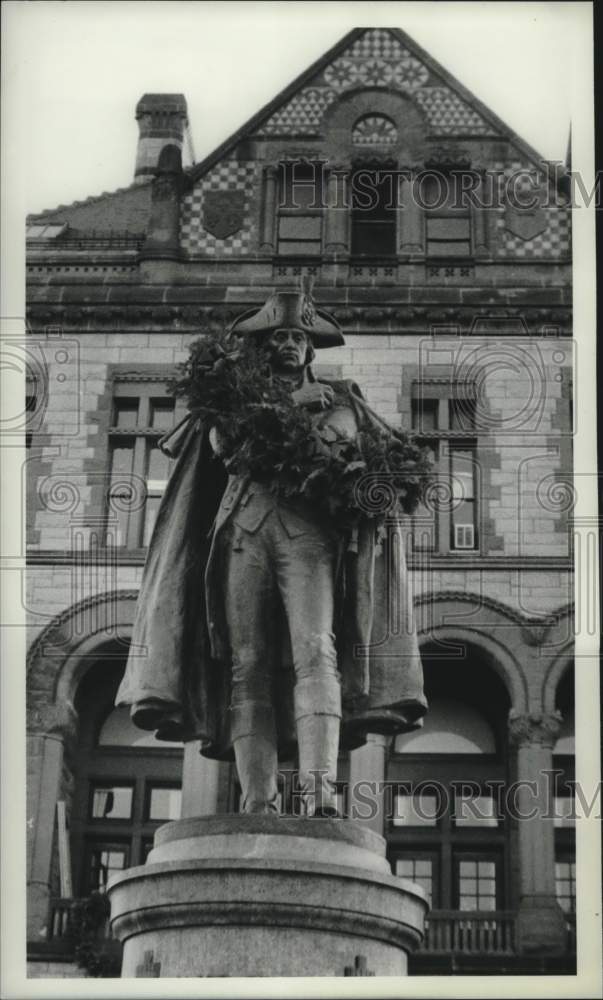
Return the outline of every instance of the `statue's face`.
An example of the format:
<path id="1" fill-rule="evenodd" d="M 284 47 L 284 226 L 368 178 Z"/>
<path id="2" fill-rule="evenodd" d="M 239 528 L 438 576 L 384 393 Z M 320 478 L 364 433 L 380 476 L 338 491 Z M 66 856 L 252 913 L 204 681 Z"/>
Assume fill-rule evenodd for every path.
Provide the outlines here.
<path id="1" fill-rule="evenodd" d="M 294 328 L 284 328 L 275 330 L 268 340 L 267 345 L 271 353 L 271 364 L 274 370 L 285 373 L 298 371 L 304 367 L 308 346 L 308 339 L 306 334 L 301 330 Z"/>

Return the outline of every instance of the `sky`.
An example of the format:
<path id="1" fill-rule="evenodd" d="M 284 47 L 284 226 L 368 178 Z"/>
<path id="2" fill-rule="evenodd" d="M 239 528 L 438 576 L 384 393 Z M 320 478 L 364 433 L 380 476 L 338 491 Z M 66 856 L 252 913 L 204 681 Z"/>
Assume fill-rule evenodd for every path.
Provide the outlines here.
<path id="1" fill-rule="evenodd" d="M 18 179 L 24 211 L 35 212 L 127 185 L 132 182 L 138 131 L 134 116 L 135 105 L 144 92 L 182 92 L 186 96 L 196 162 L 204 157 L 352 28 L 360 26 L 390 26 L 403 28 L 546 159 L 565 160 L 571 111 L 572 77 L 589 61 L 588 32 L 590 3 L 365 3 L 152 2 L 68 2 L 7 0 L 2 4 L 3 32 L 2 84 L 5 161 Z"/>

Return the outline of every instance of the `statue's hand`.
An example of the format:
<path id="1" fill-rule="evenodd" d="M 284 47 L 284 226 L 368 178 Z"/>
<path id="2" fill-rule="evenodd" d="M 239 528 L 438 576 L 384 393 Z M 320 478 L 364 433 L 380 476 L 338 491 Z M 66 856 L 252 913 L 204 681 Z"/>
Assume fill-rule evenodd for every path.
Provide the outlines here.
<path id="1" fill-rule="evenodd" d="M 334 397 L 334 392 L 333 387 L 316 382 L 306 382 L 301 388 L 292 392 L 292 397 L 296 405 L 300 405 L 312 410 L 323 410 L 329 408 L 332 404 Z"/>

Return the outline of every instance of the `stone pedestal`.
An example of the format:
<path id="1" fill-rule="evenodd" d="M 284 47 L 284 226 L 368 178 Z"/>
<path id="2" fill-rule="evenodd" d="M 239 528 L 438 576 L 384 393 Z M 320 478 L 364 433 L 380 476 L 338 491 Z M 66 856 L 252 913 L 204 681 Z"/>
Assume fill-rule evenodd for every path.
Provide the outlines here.
<path id="1" fill-rule="evenodd" d="M 243 815 L 190 818 L 167 824 L 156 831 L 155 844 L 145 865 L 119 873 L 109 883 L 112 931 L 124 945 L 122 977 L 166 977 L 407 975 L 407 955 L 422 939 L 427 903 L 420 887 L 392 875 L 386 859 L 384 838 L 348 820 Z"/>

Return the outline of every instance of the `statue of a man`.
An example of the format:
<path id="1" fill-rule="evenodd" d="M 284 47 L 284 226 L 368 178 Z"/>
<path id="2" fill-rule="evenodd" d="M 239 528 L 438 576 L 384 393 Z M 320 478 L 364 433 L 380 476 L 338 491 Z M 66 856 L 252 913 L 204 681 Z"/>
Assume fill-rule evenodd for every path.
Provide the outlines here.
<path id="1" fill-rule="evenodd" d="M 413 625 L 398 525 L 392 524 L 378 536 L 374 519 L 364 518 L 352 537 L 306 499 L 279 500 L 267 485 L 236 474 L 225 479 L 218 432 L 190 418 L 163 443 L 180 456 L 161 505 L 145 568 L 127 671 L 116 700 L 131 705 L 133 719 L 140 728 L 157 730 L 157 738 L 202 738 L 202 753 L 218 758 L 234 753 L 242 793 L 241 810 L 248 813 L 277 812 L 277 761 L 297 744 L 301 798 L 307 816 L 335 816 L 338 746 L 360 746 L 368 732 L 400 733 L 418 726 L 425 710 L 420 659 Z M 259 309 L 240 317 L 231 328 L 236 336 L 258 338 L 267 349 L 272 373 L 289 388 L 295 405 L 306 407 L 318 425 L 328 424 L 350 438 L 368 424 L 388 428 L 364 402 L 354 382 L 317 380 L 310 369 L 315 350 L 344 343 L 339 326 L 303 292 L 277 292 Z"/>

